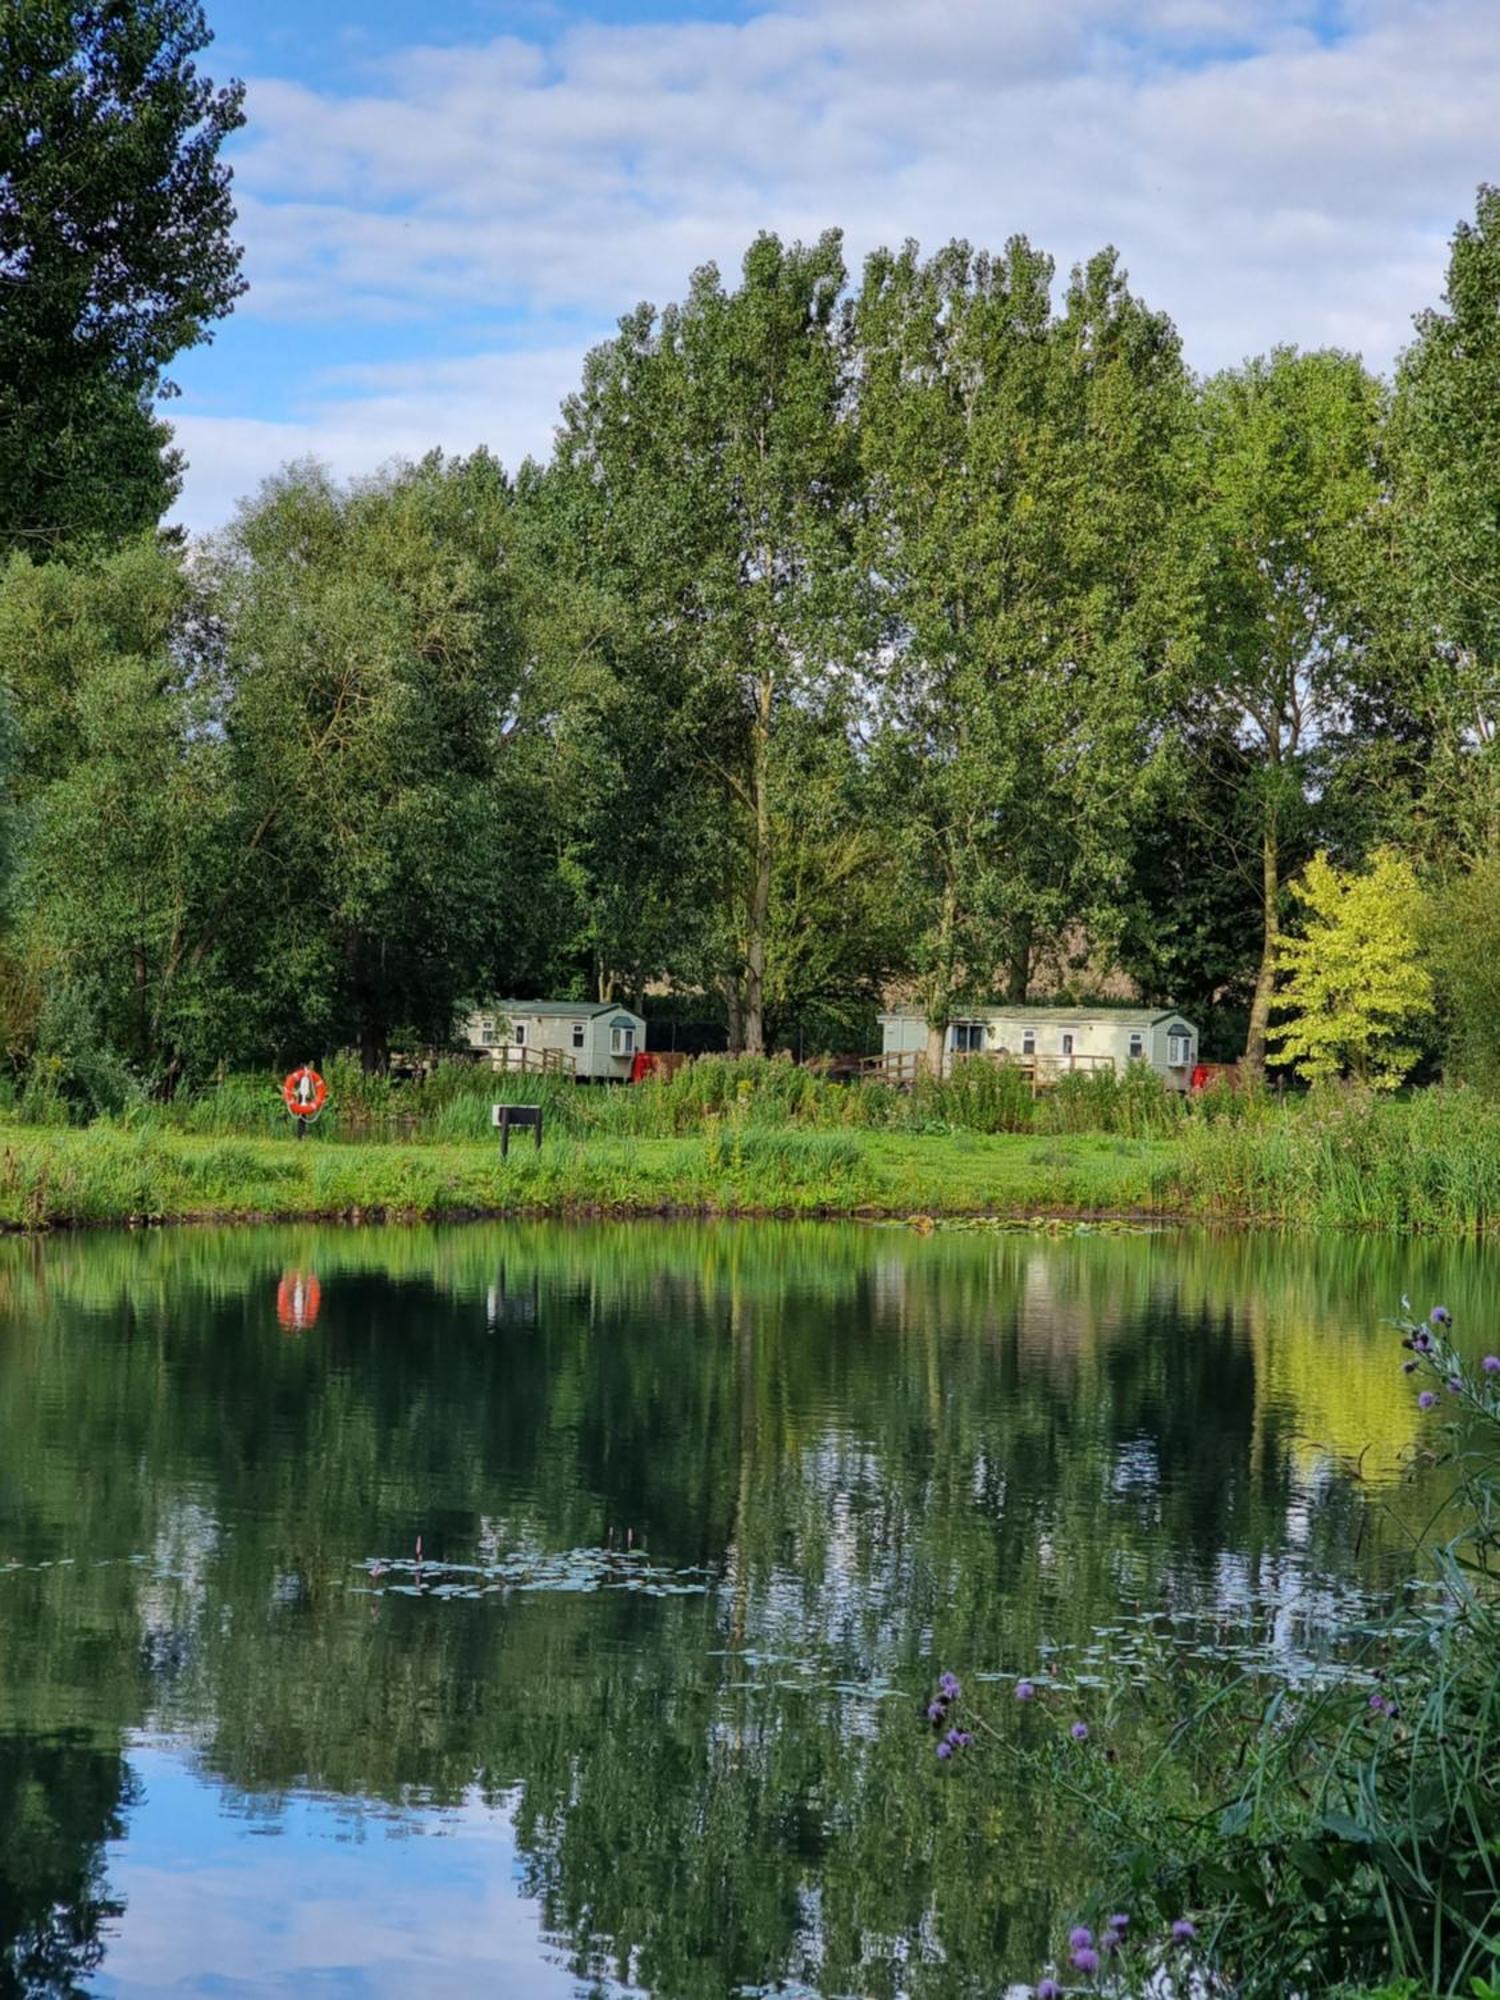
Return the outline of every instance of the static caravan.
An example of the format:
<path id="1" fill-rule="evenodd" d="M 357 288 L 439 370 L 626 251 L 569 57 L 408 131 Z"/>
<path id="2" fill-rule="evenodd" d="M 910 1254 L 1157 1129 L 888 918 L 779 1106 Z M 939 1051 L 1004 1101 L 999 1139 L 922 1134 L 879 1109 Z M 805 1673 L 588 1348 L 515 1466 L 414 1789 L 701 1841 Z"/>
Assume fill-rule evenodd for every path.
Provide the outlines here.
<path id="1" fill-rule="evenodd" d="M 1073 1070 L 1110 1069 L 1122 1073 L 1131 1062 L 1147 1062 L 1169 1088 L 1187 1090 L 1198 1058 L 1198 1029 L 1176 1010 L 994 1005 L 965 1008 L 950 1021 L 944 1039 L 944 1073 L 950 1073 L 954 1062 L 968 1056 L 1009 1057 L 1047 1079 Z M 923 1054 L 927 1046 L 927 1025 L 919 1009 L 901 1009 L 879 1016 L 885 1056 Z"/>
<path id="2" fill-rule="evenodd" d="M 643 1018 L 616 1003 L 522 1000 L 495 1000 L 469 1014 L 460 1025 L 459 1038 L 469 1048 L 486 1051 L 496 1069 L 561 1072 L 586 1080 L 629 1081 L 635 1056 L 646 1047 L 646 1025 Z"/>

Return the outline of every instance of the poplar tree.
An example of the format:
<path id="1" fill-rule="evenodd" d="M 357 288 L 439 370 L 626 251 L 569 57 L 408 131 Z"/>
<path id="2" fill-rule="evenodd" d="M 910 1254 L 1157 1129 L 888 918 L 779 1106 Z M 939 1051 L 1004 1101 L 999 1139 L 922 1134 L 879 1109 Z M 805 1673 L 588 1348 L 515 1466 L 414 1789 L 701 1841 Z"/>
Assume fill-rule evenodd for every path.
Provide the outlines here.
<path id="1" fill-rule="evenodd" d="M 1059 310 L 1052 305 L 1053 263 L 1018 236 L 997 258 L 956 242 L 925 263 L 913 245 L 869 260 L 858 307 L 862 450 L 870 484 L 865 562 L 881 586 L 888 623 L 873 685 L 889 822 L 906 864 L 916 962 L 934 1056 L 955 1002 L 1004 978 L 1010 1000 L 1024 1001 L 1039 963 L 1088 934 L 1107 939 L 1118 926 L 1131 836 L 1168 691 L 1191 653 L 1191 585 L 1180 559 L 1178 452 L 1187 419 L 1187 385 L 1174 328 L 1132 295 L 1111 251 L 1073 272 Z"/>
<path id="2" fill-rule="evenodd" d="M 739 288 L 727 289 L 713 265 L 696 272 L 685 300 L 661 311 L 646 303 L 622 320 L 619 335 L 588 356 L 582 387 L 565 405 L 556 458 L 589 575 L 628 615 L 607 656 L 628 694 L 671 748 L 668 764 L 684 770 L 706 809 L 690 816 L 702 846 L 691 867 L 717 885 L 704 955 L 706 971 L 724 998 L 733 1049 L 757 1054 L 765 1048 L 768 954 L 777 866 L 776 777 L 789 727 L 799 734 L 811 720 L 835 729 L 849 694 L 854 649 L 849 535 L 856 466 L 841 296 L 846 279 L 839 236 L 831 232 L 809 247 L 761 235 L 746 253 Z"/>

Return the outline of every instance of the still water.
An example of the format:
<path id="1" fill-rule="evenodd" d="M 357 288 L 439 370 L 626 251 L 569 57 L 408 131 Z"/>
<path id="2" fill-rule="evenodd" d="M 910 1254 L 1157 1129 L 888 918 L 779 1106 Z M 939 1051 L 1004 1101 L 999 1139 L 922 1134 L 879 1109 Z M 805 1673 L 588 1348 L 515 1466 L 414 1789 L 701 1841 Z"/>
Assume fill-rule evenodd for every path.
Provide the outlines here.
<path id="1" fill-rule="evenodd" d="M 0 1994 L 578 1995 L 990 1996 L 1037 1970 L 1077 1889 L 1068 1826 L 1001 1776 L 943 1772 L 914 1714 L 936 1670 L 952 1666 L 1003 1705 L 1008 1675 L 1054 1668 L 1087 1709 L 1091 1669 L 1146 1628 L 1307 1671 L 1331 1618 L 1357 1618 L 1397 1573 L 1400 1528 L 1429 1498 L 1408 1474 L 1420 1427 L 1384 1316 L 1443 1298 L 1481 1341 L 1493 1265 L 1472 1250 L 1171 1235 L 1068 1239 L 819 1226 L 530 1226 L 434 1230 L 193 1232 L 0 1243 Z"/>

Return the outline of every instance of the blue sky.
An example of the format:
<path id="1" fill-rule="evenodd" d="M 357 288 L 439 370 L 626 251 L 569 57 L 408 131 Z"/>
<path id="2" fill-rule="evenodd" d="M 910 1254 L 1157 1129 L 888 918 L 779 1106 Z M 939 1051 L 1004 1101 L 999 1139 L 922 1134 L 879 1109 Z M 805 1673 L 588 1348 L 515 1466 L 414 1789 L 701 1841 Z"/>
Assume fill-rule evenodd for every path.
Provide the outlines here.
<path id="1" fill-rule="evenodd" d="M 1500 0 L 423 0 L 209 0 L 211 73 L 245 78 L 249 123 L 231 147 L 251 291 L 211 346 L 179 359 L 172 417 L 191 464 L 179 517 L 206 530 L 287 458 L 312 454 L 347 475 L 426 449 L 490 445 L 509 463 L 547 448 L 556 410 L 588 348 L 639 298 L 670 299 L 709 257 L 731 270 L 758 227 L 797 237 L 841 225 L 853 268 L 875 244 L 914 236 L 930 248 L 957 234 L 992 245 L 1021 230 L 1066 265 L 1112 241 L 1147 299 L 1175 317 L 1195 367 L 1216 368 L 1281 340 L 1352 347 L 1387 369 L 1409 333 L 1412 312 L 1439 296 L 1447 237 L 1482 179 L 1500 177 Z"/>

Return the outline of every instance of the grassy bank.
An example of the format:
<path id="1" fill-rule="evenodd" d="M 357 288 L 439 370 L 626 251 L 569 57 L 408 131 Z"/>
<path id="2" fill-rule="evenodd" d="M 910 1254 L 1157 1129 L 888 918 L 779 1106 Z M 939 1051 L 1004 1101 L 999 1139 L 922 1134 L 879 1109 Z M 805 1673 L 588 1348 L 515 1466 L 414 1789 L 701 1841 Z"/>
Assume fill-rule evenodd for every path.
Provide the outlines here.
<path id="1" fill-rule="evenodd" d="M 653 1213 L 676 1210 L 730 1214 L 954 1214 L 1130 1211 L 1146 1207 L 1165 1160 L 1161 1143 L 1093 1137 L 1041 1142 L 1023 1138 L 743 1130 L 667 1139 L 550 1139 L 539 1154 L 525 1141 L 502 1163 L 495 1143 L 298 1144 L 290 1140 L 222 1139 L 98 1126 L 84 1130 L 0 1129 L 0 1227 L 27 1229 L 200 1218 L 429 1218 L 469 1214 Z"/>
<path id="2" fill-rule="evenodd" d="M 1345 1092 L 1279 1105 L 1266 1098 L 1185 1106 L 1137 1083 L 1105 1080 L 1033 1103 L 992 1071 L 904 1098 L 875 1087 L 837 1088 L 786 1065 L 710 1065 L 665 1084 L 617 1092 L 528 1083 L 525 1096 L 548 1105 L 548 1138 L 540 1155 L 522 1138 L 503 1165 L 487 1122 L 494 1080 L 461 1078 L 461 1088 L 433 1093 L 418 1129 L 398 1138 L 387 1121 L 319 1128 L 306 1143 L 234 1130 L 234 1120 L 264 1121 L 264 1100 L 236 1090 L 85 1127 L 0 1126 L 0 1227 L 29 1228 L 218 1216 L 271 1218 L 683 1212 L 795 1215 L 1156 1214 L 1239 1225 L 1481 1236 L 1500 1231 L 1500 1108 L 1465 1092 L 1434 1090 L 1395 1102 Z M 996 1120 L 1018 1110 L 1053 1127 L 1012 1131 Z M 1097 1128 L 1073 1129 L 1089 1112 Z"/>

